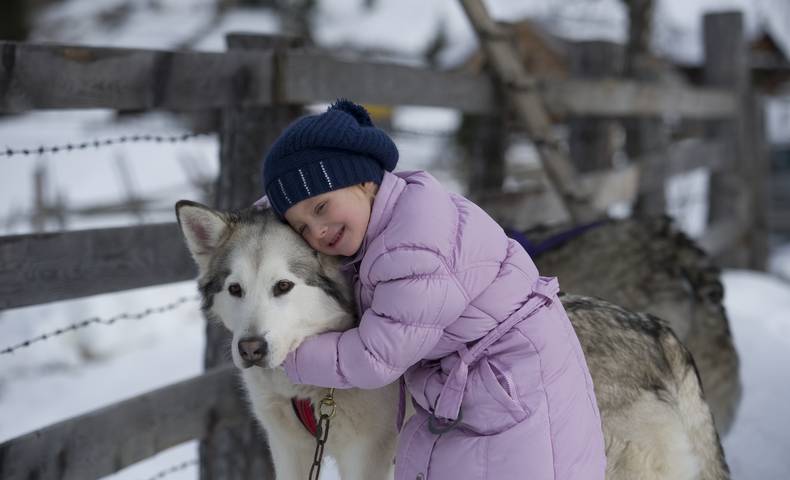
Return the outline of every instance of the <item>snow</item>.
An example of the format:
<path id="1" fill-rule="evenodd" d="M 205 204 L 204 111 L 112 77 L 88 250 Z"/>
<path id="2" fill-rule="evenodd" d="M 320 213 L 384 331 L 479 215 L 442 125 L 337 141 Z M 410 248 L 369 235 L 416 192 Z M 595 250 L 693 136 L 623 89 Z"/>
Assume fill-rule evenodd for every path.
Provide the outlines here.
<path id="1" fill-rule="evenodd" d="M 768 271 L 785 281 L 790 283 L 790 244 L 785 244 L 775 248 L 772 253 L 772 255 L 769 260 Z"/>
<path id="2" fill-rule="evenodd" d="M 692 238 L 697 239 L 703 234 L 707 222 L 708 208 L 707 203 L 710 172 L 705 168 L 697 168 L 680 174 L 671 176 L 666 182 L 665 193 L 667 200 L 666 210 L 669 215 L 676 219 L 678 226 Z"/>
<path id="3" fill-rule="evenodd" d="M 22 348 L 10 355 L 0 355 L 0 441 L 1 441 L 201 373 L 204 323 L 196 301 L 189 301 L 165 313 L 117 322 L 111 326 L 96 325 Z M 65 229 L 97 228 L 174 220 L 172 206 L 180 198 L 200 199 L 201 192 L 186 178 L 189 170 L 211 177 L 217 174 L 218 139 L 211 135 L 176 143 L 129 143 L 48 155 L 0 157 L 0 235 L 30 232 L 30 225 L 8 218 L 29 211 L 33 204 L 32 175 L 37 166 L 48 168 L 47 198 L 63 197 L 71 208 L 124 200 L 129 193 L 120 176 L 119 161 L 127 167 L 133 194 L 157 199 L 157 210 L 140 219 L 128 215 L 70 216 Z M 788 372 L 790 345 L 790 245 L 779 245 L 772 253 L 768 274 L 748 271 L 726 271 L 723 277 L 732 330 L 741 361 L 744 396 L 736 423 L 723 443 L 735 480 L 790 478 L 790 412 Z M 211 19 L 213 3 L 206 0 L 70 0 L 58 3 L 39 19 L 34 37 L 38 41 L 126 47 L 166 49 L 179 44 Z M 443 23 L 451 46 L 442 56 L 446 63 L 461 58 L 476 45 L 472 31 L 456 0 L 377 2 L 373 9 L 360 9 L 361 0 L 320 1 L 315 37 L 323 45 L 358 45 L 369 49 L 396 50 L 407 56 L 417 56 Z M 177 135 L 187 129 L 177 116 L 161 112 L 118 119 L 112 111 L 89 110 L 32 113 L 0 118 L 0 148 L 29 148 L 140 134 Z M 196 296 L 195 282 L 190 281 L 0 312 L 0 349 L 91 317 L 106 318 L 169 304 L 179 298 Z M 700 56 L 700 14 L 704 9 L 744 9 L 749 30 L 764 22 L 790 51 L 790 3 L 785 0 L 663 0 L 658 3 L 658 45 L 690 60 Z M 513 19 L 528 15 L 546 19 L 558 32 L 578 38 L 624 39 L 624 14 L 620 0 L 557 1 L 539 0 L 528 2 L 498 0 L 486 2 L 496 18 Z M 446 137 L 403 135 L 395 137 L 402 154 L 401 169 L 428 168 L 454 192 L 464 191 L 452 165 L 455 157 Z M 707 175 L 698 171 L 674 179 L 667 187 L 670 211 L 677 213 L 684 228 L 695 236 L 701 231 Z M 234 9 L 194 48 L 221 52 L 227 31 L 278 32 L 278 18 L 260 10 Z M 459 124 L 457 111 L 411 107 L 396 109 L 392 126 L 407 130 L 450 131 Z M 197 458 L 196 442 L 187 442 L 108 477 L 115 479 L 151 478 L 173 466 Z M 192 465 L 165 477 L 171 479 L 197 479 L 197 469 Z M 778 121 L 771 138 L 790 138 L 790 131 Z M 326 479 L 338 478 L 331 464 Z M 59 225 L 47 224 L 46 231 L 59 230 Z"/>
<path id="4" fill-rule="evenodd" d="M 724 277 L 726 294 L 725 303 L 729 316 L 736 347 L 740 357 L 744 395 L 732 430 L 724 440 L 723 445 L 734 480 L 754 478 L 779 480 L 790 478 L 790 460 L 787 456 L 790 446 L 790 388 L 790 322 L 787 313 L 790 309 L 790 285 L 771 276 L 749 271 L 726 271 Z"/>

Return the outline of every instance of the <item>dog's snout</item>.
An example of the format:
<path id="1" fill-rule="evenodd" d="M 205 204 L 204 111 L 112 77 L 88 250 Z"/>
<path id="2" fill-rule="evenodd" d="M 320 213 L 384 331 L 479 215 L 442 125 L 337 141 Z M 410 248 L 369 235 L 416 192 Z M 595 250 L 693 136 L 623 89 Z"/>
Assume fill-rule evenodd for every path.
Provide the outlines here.
<path id="1" fill-rule="evenodd" d="M 260 336 L 242 338 L 238 343 L 238 350 L 241 358 L 244 362 L 246 367 L 254 364 L 261 365 L 263 359 L 268 352 L 268 343 Z"/>

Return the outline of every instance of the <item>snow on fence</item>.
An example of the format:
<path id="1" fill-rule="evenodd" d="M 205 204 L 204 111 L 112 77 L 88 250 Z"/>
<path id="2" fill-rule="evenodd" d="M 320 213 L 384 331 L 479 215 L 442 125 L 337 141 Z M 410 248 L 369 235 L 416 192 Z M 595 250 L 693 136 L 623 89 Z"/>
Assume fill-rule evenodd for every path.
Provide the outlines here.
<path id="1" fill-rule="evenodd" d="M 338 59 L 288 38 L 229 34 L 227 53 L 163 51 L 0 42 L 0 114 L 40 109 L 81 108 L 192 110 L 221 109 L 220 166 L 214 206 L 224 209 L 246 206 L 256 197 L 259 159 L 283 128 L 302 112 L 297 106 L 347 97 L 365 103 L 445 107 L 476 115 L 504 116 L 492 79 L 484 75 L 433 70 L 393 64 Z M 207 478 L 243 479 L 251 466 L 265 470 L 259 478 L 273 478 L 266 445 L 247 409 L 227 362 L 227 334 L 218 326 L 207 327 L 205 375 L 0 443 L 0 478 L 80 479 L 104 476 L 176 444 L 194 439 L 201 439 L 201 475 Z M 0 310 L 189 279 L 197 274 L 174 223 L 120 228 L 0 237 Z M 692 149 L 670 155 L 654 151 L 652 163 L 665 162 L 664 173 L 704 166 L 725 174 L 734 163 L 721 160 L 722 152 L 738 149 L 738 160 L 745 163 L 762 144 L 762 131 L 754 125 L 755 101 L 740 80 L 746 71 L 741 56 L 723 51 L 706 59 L 710 89 L 612 79 L 533 80 L 547 110 L 557 121 L 582 116 L 617 118 L 680 118 L 709 123 L 712 136 Z M 739 214 L 722 216 L 702 241 L 717 254 L 742 243 L 743 231 L 762 231 L 761 216 Z M 732 35 L 732 27 L 742 32 L 740 15 L 720 14 L 706 17 L 706 37 L 712 41 Z M 737 183 L 737 173 L 724 178 L 731 188 L 734 180 L 755 203 L 764 178 L 753 176 Z M 606 191 L 623 172 L 599 174 L 587 181 Z M 662 185 L 666 177 L 658 175 L 649 180 Z M 762 248 L 752 235 L 752 249 Z M 602 204 L 618 200 L 610 195 Z"/>

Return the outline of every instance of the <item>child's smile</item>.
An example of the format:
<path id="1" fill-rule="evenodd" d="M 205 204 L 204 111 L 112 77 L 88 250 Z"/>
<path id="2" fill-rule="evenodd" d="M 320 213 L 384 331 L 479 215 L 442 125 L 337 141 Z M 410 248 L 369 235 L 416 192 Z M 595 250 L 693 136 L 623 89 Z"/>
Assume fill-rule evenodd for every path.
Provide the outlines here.
<path id="1" fill-rule="evenodd" d="M 378 186 L 372 182 L 343 188 L 308 198 L 299 202 L 285 212 L 285 218 L 291 226 L 295 230 L 305 239 L 312 248 L 329 255 L 353 256 L 362 245 L 370 218 L 373 200 Z"/>

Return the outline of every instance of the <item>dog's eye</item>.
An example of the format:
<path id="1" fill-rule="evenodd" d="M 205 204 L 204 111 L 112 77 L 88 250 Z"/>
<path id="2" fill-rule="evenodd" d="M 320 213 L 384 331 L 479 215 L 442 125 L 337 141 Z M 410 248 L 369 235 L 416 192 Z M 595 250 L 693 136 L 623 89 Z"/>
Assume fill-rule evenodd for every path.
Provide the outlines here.
<path id="1" fill-rule="evenodd" d="M 275 284 L 274 289 L 274 295 L 277 296 L 287 293 L 293 288 L 294 284 L 293 282 L 286 280 L 280 280 Z"/>
<path id="2" fill-rule="evenodd" d="M 241 297 L 243 292 L 241 286 L 237 283 L 233 283 L 228 286 L 228 291 L 230 295 L 238 297 Z"/>

